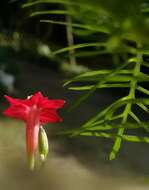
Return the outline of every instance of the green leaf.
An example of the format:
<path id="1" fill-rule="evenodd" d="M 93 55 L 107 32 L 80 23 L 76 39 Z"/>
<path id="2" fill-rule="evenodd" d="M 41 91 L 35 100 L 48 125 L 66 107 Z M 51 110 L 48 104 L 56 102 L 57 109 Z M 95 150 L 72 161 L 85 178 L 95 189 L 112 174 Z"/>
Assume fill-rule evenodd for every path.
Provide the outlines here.
<path id="1" fill-rule="evenodd" d="M 131 111 L 130 110 L 129 114 L 137 123 L 141 124 L 141 123 L 140 119 L 135 115 L 137 114 L 135 114 Z"/>
<path id="2" fill-rule="evenodd" d="M 80 105 L 80 103 L 81 103 L 85 100 L 94 92 L 95 92 L 95 91 L 99 85 L 100 85 L 104 84 L 109 77 L 111 77 L 122 69 L 127 65 L 129 64 L 127 63 L 124 64 L 116 69 L 112 72 L 108 73 L 110 74 L 105 77 L 103 77 L 102 81 L 100 81 L 96 84 L 86 93 L 77 100 L 70 108 L 71 111 L 73 109 Z"/>
<path id="3" fill-rule="evenodd" d="M 68 11 L 64 10 L 52 10 L 48 11 L 49 10 L 45 11 L 37 11 L 30 14 L 31 18 L 32 17 L 40 15 L 45 15 L 49 14 L 47 15 L 51 14 L 55 14 L 60 15 L 58 14 L 63 15 L 69 15 L 70 13 Z"/>
<path id="4" fill-rule="evenodd" d="M 118 137 L 120 137 L 120 139 L 126 140 L 124 141 L 135 142 L 140 142 L 149 143 L 149 136 L 141 136 L 141 137 L 133 135 L 123 135 Z M 118 136 L 116 135 L 111 133 L 99 132 L 84 132 L 79 134 L 81 135 L 79 136 L 92 136 L 101 137 L 114 139 Z"/>
<path id="5" fill-rule="evenodd" d="M 113 113 L 116 109 L 125 104 L 132 101 L 132 102 L 135 101 L 131 99 L 131 100 L 127 98 L 124 97 L 116 101 L 109 106 L 103 110 L 101 112 L 101 110 L 93 117 L 84 124 L 83 123 L 82 128 L 86 128 L 91 126 L 92 125 L 100 119 L 104 117 L 106 117 L 104 116 L 111 113 L 111 112 Z"/>
<path id="6" fill-rule="evenodd" d="M 139 90 L 139 91 L 144 93 L 145 94 L 149 95 L 149 90 L 146 89 L 140 86 L 137 86 L 137 90 Z"/>
<path id="7" fill-rule="evenodd" d="M 102 47 L 106 46 L 106 43 L 102 42 L 91 42 L 93 43 L 88 43 L 78 44 L 63 48 L 56 51 L 52 52 L 54 55 L 66 52 L 71 50 L 83 48 L 88 47 Z"/>
<path id="8" fill-rule="evenodd" d="M 149 114 L 149 110 L 144 104 L 140 102 L 141 103 L 137 103 L 138 106 L 142 109 Z"/>
<path id="9" fill-rule="evenodd" d="M 109 156 L 110 161 L 111 160 L 115 159 L 116 155 L 119 151 L 121 146 L 122 136 L 124 132 L 125 128 L 123 127 L 119 128 L 118 130 L 116 139 L 112 148 L 112 150 Z"/>
<path id="10" fill-rule="evenodd" d="M 102 71 L 95 71 L 95 72 L 93 71 L 85 73 L 73 78 L 74 79 L 68 80 L 68 81 L 64 83 L 64 87 L 65 86 L 69 84 L 74 81 L 80 81 L 80 79 L 82 79 L 87 78 L 88 80 L 96 74 L 98 73 L 96 72 L 100 72 L 101 74 L 103 73 L 105 74 L 104 78 L 102 75 L 102 80 L 100 85 L 102 85 L 109 79 L 116 76 L 116 74 L 120 72 L 122 69 L 129 65 L 129 62 L 127 62 L 122 65 L 118 67 L 114 70 L 107 71 L 103 70 L 104 71 L 100 70 Z M 128 81 L 128 79 L 124 80 L 127 81 Z M 103 72 L 107 72 L 106 74 Z M 95 79 L 97 77 L 96 75 Z M 132 77 L 131 79 L 134 77 L 130 76 Z M 99 77 L 98 81 L 100 79 Z M 99 85 L 98 83 L 97 86 Z"/>
<path id="11" fill-rule="evenodd" d="M 78 100 L 76 100 L 74 104 L 73 103 L 71 107 L 70 105 L 69 111 L 71 111 L 77 107 L 85 100 L 94 92 L 95 92 L 96 88 L 96 85 L 94 86 L 86 93 L 81 96 L 80 96 Z"/>
<path id="12" fill-rule="evenodd" d="M 102 32 L 108 34 L 109 33 L 108 29 L 101 27 L 99 28 L 93 25 L 81 24 L 76 23 L 72 23 L 71 27 L 72 26 L 73 27 L 85 29 L 98 32 Z M 69 24 L 69 23 L 61 21 L 47 20 L 40 20 L 40 22 L 45 23 L 57 24 L 65 26 L 68 26 Z"/>
<path id="13" fill-rule="evenodd" d="M 125 84 L 122 83 L 118 84 L 108 84 L 98 85 L 97 88 L 129 88 L 130 87 L 129 84 Z M 71 90 L 81 91 L 85 90 L 89 90 L 95 85 L 89 85 L 85 86 L 81 86 L 75 87 L 76 86 L 71 87 L 67 88 Z"/>
<path id="14" fill-rule="evenodd" d="M 49 4 L 54 3 L 54 4 L 57 3 L 63 4 L 66 5 L 64 4 L 69 5 L 76 5 L 81 6 L 77 3 L 65 0 L 38 0 L 40 1 L 37 0 L 37 1 L 26 3 L 21 7 L 24 8 L 29 7 L 40 4 L 44 4 L 47 3 L 45 4 L 51 3 Z"/>
<path id="15" fill-rule="evenodd" d="M 74 2 L 67 0 L 37 0 L 37 1 L 26 3 L 21 7 L 23 8 L 30 7 L 35 5 L 42 4 L 50 4 L 48 3 L 52 4 L 51 3 L 57 4 L 56 3 L 65 5 L 78 6 L 78 7 L 83 6 L 88 9 L 89 7 L 89 9 L 93 9 L 95 7 L 91 6 L 87 5 L 89 4 L 79 2 L 79 3 L 72 1 Z"/>

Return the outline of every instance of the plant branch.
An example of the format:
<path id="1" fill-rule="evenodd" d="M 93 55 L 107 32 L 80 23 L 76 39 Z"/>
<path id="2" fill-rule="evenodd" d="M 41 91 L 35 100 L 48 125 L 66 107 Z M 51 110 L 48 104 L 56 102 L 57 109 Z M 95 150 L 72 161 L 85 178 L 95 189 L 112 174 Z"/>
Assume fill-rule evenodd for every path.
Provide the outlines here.
<path id="1" fill-rule="evenodd" d="M 119 152 L 121 146 L 122 140 L 122 138 L 121 138 L 124 134 L 125 129 L 126 128 L 122 127 L 118 129 L 117 136 L 115 140 L 114 144 L 112 148 L 112 150 L 109 156 L 110 161 L 111 160 L 115 158 L 117 153 Z M 140 74 L 140 69 L 143 58 L 142 59 L 142 54 L 140 53 L 137 54 L 137 59 L 133 72 L 133 76 L 136 77 Z M 123 125 L 127 123 L 128 118 L 129 114 L 131 111 L 132 103 L 127 103 L 124 109 L 123 113 L 123 117 L 121 123 Z M 130 90 L 128 96 L 130 99 L 134 99 L 135 97 L 135 93 L 137 84 L 137 80 L 135 78 L 130 81 Z M 137 47 L 140 48 L 140 46 Z"/>

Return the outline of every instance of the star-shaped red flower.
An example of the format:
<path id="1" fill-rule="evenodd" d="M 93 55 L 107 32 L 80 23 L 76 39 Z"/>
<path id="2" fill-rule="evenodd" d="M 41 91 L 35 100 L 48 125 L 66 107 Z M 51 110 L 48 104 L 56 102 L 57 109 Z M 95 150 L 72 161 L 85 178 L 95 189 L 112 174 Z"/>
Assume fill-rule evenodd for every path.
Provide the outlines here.
<path id="1" fill-rule="evenodd" d="M 38 146 L 38 135 L 40 126 L 47 123 L 59 122 L 63 119 L 58 115 L 57 111 L 58 109 L 63 107 L 65 102 L 64 100 L 49 100 L 48 97 L 44 97 L 41 92 L 38 92 L 33 95 L 29 97 L 26 99 L 18 99 L 7 96 L 4 97 L 8 100 L 9 104 L 10 102 L 10 107 L 5 110 L 4 113 L 6 116 L 22 120 L 26 123 L 26 140 L 27 152 L 30 158 L 34 159 L 33 158 Z"/>

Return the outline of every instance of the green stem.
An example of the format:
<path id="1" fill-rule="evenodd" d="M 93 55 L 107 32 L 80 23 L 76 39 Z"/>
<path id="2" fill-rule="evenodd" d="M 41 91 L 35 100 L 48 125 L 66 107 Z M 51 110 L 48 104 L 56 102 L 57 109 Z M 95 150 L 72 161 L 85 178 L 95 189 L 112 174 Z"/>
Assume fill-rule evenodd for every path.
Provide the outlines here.
<path id="1" fill-rule="evenodd" d="M 27 155 L 28 157 L 28 165 L 30 170 L 33 171 L 35 166 L 35 157 L 34 153 L 31 153 Z"/>
<path id="2" fill-rule="evenodd" d="M 112 148 L 112 150 L 109 156 L 110 161 L 111 160 L 115 159 L 116 155 L 119 151 L 121 146 L 122 141 L 122 137 L 124 134 L 125 128 L 123 127 L 120 127 L 118 130 L 116 139 L 115 140 L 114 144 Z M 136 77 L 140 74 L 140 69 L 142 61 L 143 57 L 142 59 L 142 55 L 143 54 L 139 53 L 137 55 L 137 61 L 133 70 L 133 76 Z M 124 124 L 126 124 L 126 122 L 127 122 L 130 111 L 131 111 L 132 103 L 127 103 L 124 109 L 123 113 L 123 117 L 121 123 L 124 127 Z M 135 93 L 137 84 L 137 80 L 135 78 L 130 81 L 130 90 L 128 96 L 128 98 L 133 99 L 135 98 Z M 140 48 L 140 45 L 138 45 L 138 48 Z"/>
<path id="3" fill-rule="evenodd" d="M 70 15 L 66 15 L 66 20 L 68 24 L 69 25 L 66 25 L 67 38 L 68 46 L 69 47 L 74 46 L 74 41 L 73 32 L 72 23 L 72 19 Z M 74 49 L 70 49 L 69 52 L 69 58 L 71 66 L 74 65 L 76 65 L 75 50 Z M 66 8 L 69 9 L 69 7 Z"/>

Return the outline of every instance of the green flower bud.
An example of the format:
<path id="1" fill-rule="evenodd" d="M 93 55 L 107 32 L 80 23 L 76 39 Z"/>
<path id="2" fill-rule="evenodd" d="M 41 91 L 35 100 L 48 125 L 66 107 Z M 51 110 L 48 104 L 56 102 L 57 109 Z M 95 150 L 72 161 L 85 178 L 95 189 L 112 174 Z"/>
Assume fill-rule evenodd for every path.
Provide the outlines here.
<path id="1" fill-rule="evenodd" d="M 39 130 L 38 143 L 39 152 L 41 160 L 44 162 L 45 161 L 49 151 L 48 139 L 45 131 L 42 126 L 41 126 Z"/>

